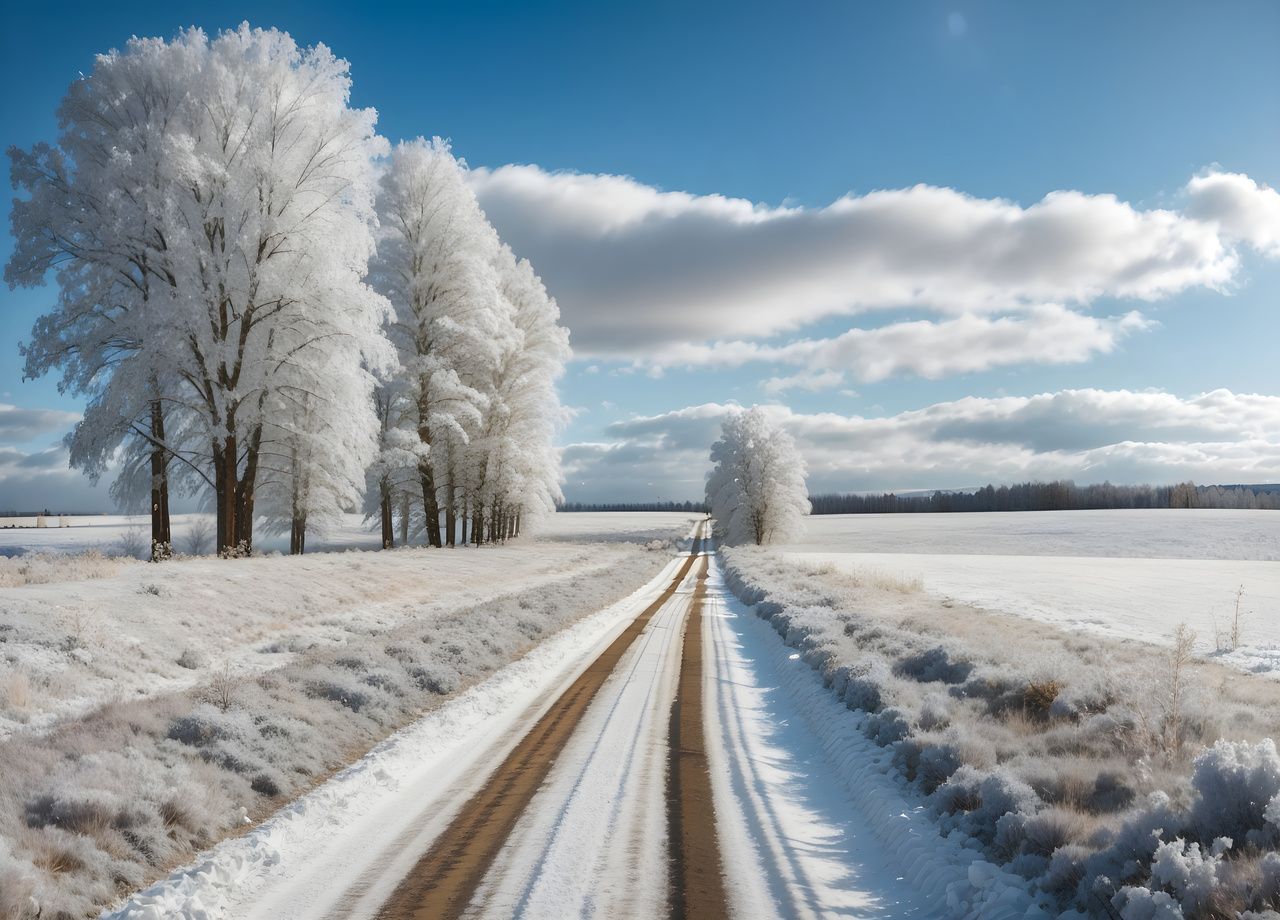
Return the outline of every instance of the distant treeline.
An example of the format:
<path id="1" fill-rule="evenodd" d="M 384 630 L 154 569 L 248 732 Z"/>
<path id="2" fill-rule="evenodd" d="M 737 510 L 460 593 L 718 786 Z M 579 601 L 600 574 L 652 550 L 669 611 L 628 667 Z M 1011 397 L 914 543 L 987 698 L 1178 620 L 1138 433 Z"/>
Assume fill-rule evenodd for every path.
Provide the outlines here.
<path id="1" fill-rule="evenodd" d="M 1198 486 L 1190 482 L 1167 486 L 1101 484 L 1080 486 L 1069 480 L 1046 482 L 1030 482 L 998 487 L 991 485 L 972 491 L 900 496 L 890 493 L 871 495 L 829 493 L 810 496 L 814 514 L 1030 511 L 1155 508 L 1208 508 L 1280 510 L 1280 489 L 1274 486 Z"/>
<path id="2" fill-rule="evenodd" d="M 557 505 L 557 510 L 563 512 L 665 512 L 706 513 L 706 503 L 689 501 L 680 502 L 670 501 L 659 501 L 657 502 L 620 503 L 601 503 L 563 502 Z"/>

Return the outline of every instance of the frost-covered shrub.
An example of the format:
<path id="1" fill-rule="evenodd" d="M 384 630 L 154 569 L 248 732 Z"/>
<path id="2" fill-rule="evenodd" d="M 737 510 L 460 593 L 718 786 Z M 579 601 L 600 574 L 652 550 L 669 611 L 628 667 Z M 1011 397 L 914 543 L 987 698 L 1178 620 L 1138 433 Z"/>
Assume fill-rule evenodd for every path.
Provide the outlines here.
<path id="1" fill-rule="evenodd" d="M 194 670 L 202 668 L 207 665 L 207 659 L 199 652 L 187 647 L 180 655 L 176 663 L 181 667 L 187 669 Z"/>
<path id="2" fill-rule="evenodd" d="M 869 713 L 864 720 L 863 727 L 865 734 L 878 745 L 885 747 L 893 744 L 907 737 L 911 731 L 911 727 L 904 714 L 899 710 L 890 708 L 873 713 Z"/>
<path id="3" fill-rule="evenodd" d="M 1221 740 L 1195 758 L 1192 785 L 1197 797 L 1191 808 L 1191 819 L 1200 839 L 1206 840 L 1221 836 L 1261 845 L 1277 840 L 1277 827 L 1266 818 L 1268 806 L 1280 793 L 1280 755 L 1273 740 L 1266 739 L 1256 744 Z"/>
<path id="4" fill-rule="evenodd" d="M 252 777 L 250 785 L 253 790 L 259 794 L 268 797 L 280 796 L 284 788 L 284 784 L 278 774 L 270 770 L 262 770 Z"/>
<path id="5" fill-rule="evenodd" d="M 970 662 L 961 660 L 953 661 L 947 649 L 941 646 L 936 646 L 905 658 L 896 663 L 893 669 L 895 674 L 920 682 L 940 682 L 948 684 L 959 684 L 967 680 L 974 668 Z"/>
<path id="6" fill-rule="evenodd" d="M 1111 906 L 1118 911 L 1121 920 L 1184 920 L 1185 916 L 1179 904 L 1168 893 L 1161 891 L 1152 891 L 1144 887 L 1125 886 L 1112 899 Z"/>
<path id="7" fill-rule="evenodd" d="M 241 734 L 236 728 L 236 719 L 210 704 L 202 704 L 191 711 L 175 719 L 169 727 L 168 737 L 183 744 L 195 747 L 203 747 L 220 740 Z"/>
<path id="8" fill-rule="evenodd" d="M 433 694 L 445 695 L 454 692 L 460 684 L 460 677 L 456 669 L 444 663 L 427 666 L 416 666 L 410 669 L 409 674 L 419 688 Z"/>
<path id="9" fill-rule="evenodd" d="M 1207 852 L 1202 852 L 1200 844 L 1179 839 L 1157 846 L 1151 868 L 1152 881 L 1174 894 L 1179 900 L 1184 912 L 1198 912 L 1207 908 L 1218 895 L 1219 875 L 1223 868 L 1224 856 L 1233 847 L 1230 838 L 1218 837 Z"/>
<path id="10" fill-rule="evenodd" d="M 56 792 L 38 796 L 27 802 L 24 811 L 27 824 L 33 827 L 56 826 L 73 833 L 84 834 L 113 828 L 127 828 L 142 820 L 131 810 L 120 795 L 112 791 L 63 787 Z"/>
<path id="11" fill-rule="evenodd" d="M 988 843 L 994 843 L 1001 829 L 997 824 L 1007 815 L 1017 816 L 1021 819 L 1036 813 L 1041 804 L 1033 789 L 1021 780 L 1000 769 L 987 773 L 966 765 L 958 770 L 930 796 L 930 800 L 940 817 L 944 831 L 957 829 L 970 836 Z"/>
<path id="12" fill-rule="evenodd" d="M 875 713 L 880 711 L 884 704 L 881 688 L 887 680 L 888 673 L 884 665 L 878 662 L 867 662 L 859 665 L 848 675 L 844 685 L 843 700 L 849 709 Z"/>
<path id="13" fill-rule="evenodd" d="M 1041 886 L 1046 890 L 1059 896 L 1065 900 L 1075 893 L 1086 875 L 1088 859 L 1094 851 L 1086 846 L 1070 843 L 1057 847 L 1049 858 L 1049 863 L 1041 879 Z"/>
<path id="14" fill-rule="evenodd" d="M 306 682 L 306 694 L 314 698 L 323 699 L 338 703 L 354 712 L 360 712 L 363 707 L 367 706 L 371 698 L 370 694 L 336 677 L 329 678 L 319 678 Z"/>

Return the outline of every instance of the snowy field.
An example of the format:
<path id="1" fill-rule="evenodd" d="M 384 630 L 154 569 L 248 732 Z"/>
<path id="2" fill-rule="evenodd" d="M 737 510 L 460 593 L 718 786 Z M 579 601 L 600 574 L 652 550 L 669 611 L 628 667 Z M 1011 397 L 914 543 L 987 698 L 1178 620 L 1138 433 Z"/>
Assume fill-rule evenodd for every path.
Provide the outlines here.
<path id="1" fill-rule="evenodd" d="M 148 516 L 102 515 L 60 517 L 54 514 L 46 519 L 46 527 L 38 528 L 34 517 L 0 518 L 0 557 L 15 557 L 30 553 L 49 552 L 71 553 L 94 549 L 106 555 L 115 555 L 127 549 L 145 553 L 151 528 Z M 535 521 L 528 535 L 555 540 L 597 541 L 632 540 L 638 535 L 660 536 L 693 520 L 697 514 L 666 512 L 604 513 L 586 512 L 547 515 Z M 347 514 L 343 526 L 328 533 L 308 534 L 308 552 L 354 549 L 379 549 L 379 536 L 360 514 Z M 203 552 L 212 552 L 211 515 L 179 514 L 172 518 L 173 543 L 176 551 L 191 554 L 192 531 L 204 520 L 210 524 L 209 533 L 203 540 Z M 255 541 L 259 550 L 266 552 L 288 550 L 288 533 L 280 535 L 256 534 Z"/>
<path id="2" fill-rule="evenodd" d="M 1197 632 L 1199 649 L 1244 670 L 1280 677 L 1280 515 L 1276 512 L 1195 509 L 1009 513 L 1001 514 L 921 514 L 818 516 L 810 519 L 804 540 L 786 547 L 788 557 L 890 580 L 920 583 L 928 592 L 965 603 L 1033 618 L 1064 628 L 1152 642 L 1166 642 L 1178 624 L 1185 623 Z M 1241 587 L 1242 643 L 1235 651 L 1220 651 L 1215 637 L 1227 631 Z"/>
<path id="3" fill-rule="evenodd" d="M 808 552 L 1125 557 L 1280 561 L 1280 514 L 1268 511 L 1201 509 L 1134 509 L 1116 510 L 995 513 L 835 515 L 810 516 L 805 523 L 806 535 L 787 549 Z"/>
<path id="4" fill-rule="evenodd" d="M 592 540 L 607 543 L 681 537 L 689 532 L 689 515 L 554 515 L 539 540 L 515 540 L 506 545 L 438 550 L 415 548 L 367 554 L 314 552 L 299 558 L 269 556 L 230 563 L 212 558 L 181 559 L 161 565 L 109 559 L 55 559 L 33 584 L 6 587 L 5 570 L 19 568 L 30 556 L 0 560 L 0 739 L 21 727 L 33 729 L 107 701 L 136 699 L 199 684 L 227 667 L 244 676 L 289 664 L 298 650 L 345 643 L 353 632 L 393 628 L 400 622 L 436 611 L 477 604 L 497 595 L 523 591 L 562 576 L 608 565 L 613 548 L 585 545 Z M 106 544 L 131 524 L 118 516 L 67 528 L 0 531 L 10 545 L 71 552 Z M 574 518 L 561 541 L 554 526 L 560 518 Z M 34 536 L 45 543 L 17 544 Z"/>
<path id="5" fill-rule="evenodd" d="M 397 729 L 627 594 L 662 568 L 690 529 L 686 515 L 582 522 L 570 539 L 525 539 L 488 547 L 274 555 L 235 561 L 187 557 L 162 564 L 53 554 L 2 560 L 10 566 L 41 558 L 45 577 L 35 583 L 0 588 L 0 854 L 0 886 L 29 890 L 56 915 L 76 916 L 150 880 L 161 870 L 242 825 L 261 818 Z"/>

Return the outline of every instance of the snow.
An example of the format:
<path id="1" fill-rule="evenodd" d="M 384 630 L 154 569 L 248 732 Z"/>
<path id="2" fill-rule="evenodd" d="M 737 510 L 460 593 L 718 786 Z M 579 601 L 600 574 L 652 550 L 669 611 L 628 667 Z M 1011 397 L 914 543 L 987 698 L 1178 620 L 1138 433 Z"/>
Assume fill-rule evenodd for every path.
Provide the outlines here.
<path id="1" fill-rule="evenodd" d="M 0 740 L 13 732 L 38 730 L 111 699 L 139 699 L 202 683 L 227 664 L 243 675 L 289 664 L 298 650 L 344 643 L 354 633 L 393 628 L 407 619 L 527 589 L 576 571 L 606 564 L 618 547 L 582 545 L 589 535 L 578 532 L 571 540 L 516 540 L 502 546 L 440 550 L 415 548 L 366 553 L 316 553 L 298 557 L 266 557 L 228 562 L 214 558 L 183 559 L 158 565 L 127 561 L 100 578 L 0 588 L 0 633 L 6 651 L 0 662 L 0 688 L 15 673 L 32 686 L 30 699 L 17 708 L 0 696 Z M 672 515 L 647 523 L 671 539 L 688 533 L 688 515 Z M 128 519 L 116 518 L 95 527 L 70 527 L 55 532 L 67 544 L 84 532 L 117 529 Z M 618 541 L 646 522 L 619 520 L 620 530 L 606 534 Z M 79 577 L 82 564 L 70 558 L 68 576 Z M 594 528 L 607 533 L 611 520 L 595 520 Z M 44 529 L 0 533 L 45 535 Z M 16 565 L 20 560 L 0 560 L 0 565 Z"/>
<path id="2" fill-rule="evenodd" d="M 519 917 L 528 920 L 558 920 L 565 917 L 657 917 L 665 914 L 667 897 L 666 744 L 681 655 L 681 629 L 695 584 L 696 568 L 688 574 L 675 594 L 655 615 L 597 695 L 526 814 L 518 822 L 475 899 L 486 918 Z"/>
<path id="3" fill-rule="evenodd" d="M 1207 509 L 1130 509 L 1120 510 L 1031 512 L 816 515 L 806 519 L 806 535 L 786 547 L 797 552 L 852 552 L 966 555 L 983 554 L 1014 555 L 1264 560 L 1280 561 L 1280 514 L 1270 511 Z"/>
<path id="4" fill-rule="evenodd" d="M 520 727 L 530 725 L 627 622 L 647 606 L 671 578 L 679 561 L 673 561 L 643 589 L 552 637 L 525 656 L 385 741 L 358 762 L 240 838 L 229 839 L 201 856 L 196 862 L 137 895 L 106 916 L 120 920 L 209 920 L 220 917 L 271 920 L 322 916 L 333 910 L 345 917 L 370 916 L 433 837 L 517 741 Z"/>
<path id="5" fill-rule="evenodd" d="M 116 554 L 132 529 L 139 534 L 141 546 L 145 552 L 149 539 L 150 525 L 148 516 L 108 515 L 74 515 L 64 517 L 69 526 L 58 527 L 59 516 L 48 517 L 49 527 L 37 529 L 35 517 L 0 518 L 0 567 L 5 565 L 2 557 L 17 557 L 30 553 L 73 553 L 96 550 L 108 555 Z M 637 535 L 668 536 L 675 530 L 687 530 L 688 523 L 701 515 L 684 512 L 579 512 L 541 515 L 532 520 L 528 536 L 552 540 L 606 541 L 622 539 L 631 540 Z M 352 549 L 378 550 L 381 537 L 360 513 L 343 515 L 339 525 L 328 531 L 308 535 L 308 553 Z M 207 516 L 195 514 L 174 514 L 172 518 L 173 542 L 177 551 L 186 552 L 189 531 L 196 519 Z M 288 533 L 276 536 L 258 535 L 254 540 L 260 552 L 288 551 Z M 212 552 L 211 531 L 206 552 Z"/>
<path id="6" fill-rule="evenodd" d="M 865 738 L 857 720 L 752 611 L 727 592 L 717 560 L 710 560 L 704 632 L 707 660 L 704 693 L 716 716 L 708 737 L 717 819 L 731 899 L 739 917 L 946 917 L 1003 920 L 1048 917 L 1020 879 L 982 860 L 958 838 L 941 838 L 920 797 L 891 772 L 888 753 Z M 360 761 L 241 837 L 226 841 L 106 915 L 113 920 L 195 920 L 370 916 L 490 770 L 620 629 L 658 594 L 677 568 L 675 560 L 641 591 L 571 627 L 386 741 Z M 500 854 L 471 908 L 476 916 L 543 918 L 574 916 L 659 916 L 666 897 L 665 776 L 667 722 L 680 660 L 680 630 L 693 588 L 693 575 L 658 613 L 603 688 Z"/>
<path id="7" fill-rule="evenodd" d="M 719 832 L 728 869 L 727 887 L 740 917 L 820 917 L 833 915 L 883 917 L 1045 918 L 1049 916 L 1028 893 L 1026 882 L 984 861 L 958 838 L 941 838 L 921 799 L 891 770 L 892 751 L 877 746 L 861 732 L 860 715 L 852 713 L 822 684 L 821 676 L 780 640 L 776 632 L 727 589 L 718 559 L 713 559 L 707 582 L 709 618 L 703 627 L 715 668 L 706 678 L 720 726 L 709 749 Z"/>
<path id="8" fill-rule="evenodd" d="M 806 540 L 784 547 L 787 557 L 891 581 L 919 581 L 926 591 L 966 604 L 1018 614 L 1062 628 L 1164 644 L 1180 622 L 1197 632 L 1199 651 L 1245 671 L 1280 677 L 1280 539 L 1280 514 L 1267 511 L 1226 511 L 1196 509 L 980 514 L 924 514 L 821 516 L 810 519 Z M 1225 630 L 1242 586 L 1243 644 L 1234 651 L 1217 652 L 1214 634 Z"/>

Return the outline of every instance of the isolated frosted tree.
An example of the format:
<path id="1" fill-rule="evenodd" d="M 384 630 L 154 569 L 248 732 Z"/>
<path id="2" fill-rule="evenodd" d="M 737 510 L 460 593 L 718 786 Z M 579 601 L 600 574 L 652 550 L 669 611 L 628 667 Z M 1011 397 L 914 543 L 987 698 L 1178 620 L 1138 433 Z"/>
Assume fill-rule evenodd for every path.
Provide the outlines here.
<path id="1" fill-rule="evenodd" d="M 495 261 L 500 245 L 465 179 L 464 169 L 444 141 L 418 139 L 397 145 L 381 182 L 378 204 L 381 230 L 374 278 L 396 311 L 390 334 L 397 347 L 414 413 L 414 426 L 424 450 L 418 463 L 428 543 L 435 546 L 455 543 L 461 459 L 472 435 L 482 427 L 489 398 L 483 388 L 504 353 L 517 346 L 509 308 L 499 292 Z M 443 542 L 439 518 L 442 492 L 446 519 Z"/>
<path id="2" fill-rule="evenodd" d="M 711 459 L 714 465 L 706 483 L 706 497 L 715 523 L 714 532 L 729 544 L 749 543 L 761 544 L 794 538 L 803 530 L 803 517 L 811 511 L 804 480 L 806 471 L 803 459 L 789 434 L 769 421 L 763 409 L 754 408 L 733 414 L 723 422 L 721 436 L 711 447 Z"/>
<path id="3" fill-rule="evenodd" d="M 302 50 L 286 33 L 242 27 L 212 39 L 192 28 L 171 41 L 133 38 L 124 51 L 100 55 L 91 74 L 73 84 L 58 114 L 63 132 L 58 146 L 12 153 L 14 182 L 30 194 L 14 208 L 15 252 L 5 273 L 10 283 L 37 284 L 56 268 L 59 302 L 37 323 L 28 352 L 28 374 L 63 367 L 63 384 L 119 409 L 121 423 L 112 429 L 110 413 L 99 413 L 102 427 L 82 432 L 85 462 L 97 462 L 112 449 L 111 437 L 137 436 L 159 451 L 168 470 L 176 459 L 214 490 L 219 551 L 251 544 L 257 481 L 269 428 L 294 428 L 288 417 L 308 393 L 313 411 L 327 411 L 353 389 L 343 375 L 363 375 L 392 358 L 381 330 L 387 303 L 363 282 L 373 245 L 374 157 L 386 148 L 374 131 L 375 112 L 349 108 L 349 67 L 322 45 Z M 351 421 L 374 424 L 372 411 Z"/>

